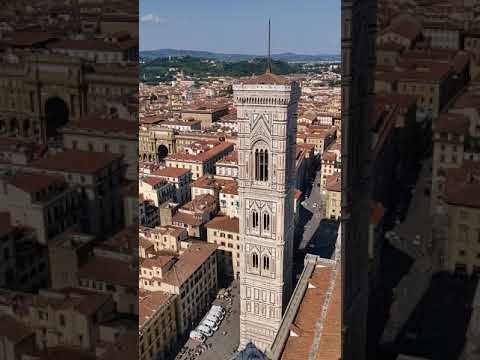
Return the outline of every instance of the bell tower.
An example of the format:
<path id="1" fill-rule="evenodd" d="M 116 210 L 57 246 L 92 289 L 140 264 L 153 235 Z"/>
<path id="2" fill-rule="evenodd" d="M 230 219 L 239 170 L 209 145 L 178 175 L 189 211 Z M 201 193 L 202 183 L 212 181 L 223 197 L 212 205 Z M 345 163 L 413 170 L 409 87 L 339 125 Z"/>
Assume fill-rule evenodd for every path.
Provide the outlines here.
<path id="1" fill-rule="evenodd" d="M 280 325 L 283 313 L 289 300 L 292 289 L 292 261 L 293 253 L 296 121 L 296 115 L 300 89 L 298 83 L 272 73 L 269 56 L 268 67 L 265 74 L 249 79 L 233 86 L 235 103 L 239 125 L 239 174 L 241 267 L 240 265 L 240 350 L 250 342 L 264 352 L 273 342 Z"/>

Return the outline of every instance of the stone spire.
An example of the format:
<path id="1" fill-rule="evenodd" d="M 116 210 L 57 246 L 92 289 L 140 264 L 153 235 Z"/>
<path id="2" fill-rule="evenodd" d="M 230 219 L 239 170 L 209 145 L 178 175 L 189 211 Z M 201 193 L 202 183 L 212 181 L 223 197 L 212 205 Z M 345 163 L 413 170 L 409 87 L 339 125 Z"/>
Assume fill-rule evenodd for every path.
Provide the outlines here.
<path id="1" fill-rule="evenodd" d="M 271 22 L 269 18 L 268 29 L 268 53 L 267 64 L 267 68 L 266 73 L 272 73 L 271 64 Z"/>

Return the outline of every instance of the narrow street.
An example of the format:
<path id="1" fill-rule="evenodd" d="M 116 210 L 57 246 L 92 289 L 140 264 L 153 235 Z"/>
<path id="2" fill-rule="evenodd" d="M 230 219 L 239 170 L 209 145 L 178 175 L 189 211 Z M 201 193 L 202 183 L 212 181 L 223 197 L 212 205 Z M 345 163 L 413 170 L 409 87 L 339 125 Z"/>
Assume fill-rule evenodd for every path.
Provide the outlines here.
<path id="1" fill-rule="evenodd" d="M 390 240 L 391 245 L 410 256 L 414 262 L 409 271 L 401 280 L 394 290 L 394 298 L 390 311 L 390 315 L 380 343 L 388 344 L 393 343 L 428 289 L 434 271 L 433 267 L 434 257 L 428 248 L 431 240 L 432 226 L 432 221 L 429 210 L 429 198 L 424 191 L 425 187 L 429 185 L 431 159 L 425 159 L 423 163 L 405 220 L 393 229 L 399 236 L 399 238 Z"/>
<path id="2" fill-rule="evenodd" d="M 298 230 L 296 233 L 295 243 L 298 244 L 298 251 L 304 253 L 308 253 L 320 256 L 324 258 L 330 258 L 333 254 L 335 246 L 338 228 L 338 222 L 330 219 L 324 219 L 325 210 L 324 198 L 318 185 L 321 180 L 321 172 L 318 170 L 312 183 L 311 191 L 309 195 L 302 203 L 299 219 Z"/>
<path id="3" fill-rule="evenodd" d="M 320 188 L 316 185 L 321 182 L 321 173 L 319 169 L 316 173 L 309 196 L 302 202 L 303 211 L 307 211 L 311 213 L 311 217 L 308 222 L 305 223 L 304 228 L 303 236 L 300 243 L 299 249 L 304 250 L 310 241 L 318 228 L 323 217 L 324 210 L 325 209 L 321 208 L 322 204 L 322 196 Z M 300 219 L 300 224 L 303 224 L 302 219 Z M 300 216 L 303 215 L 301 211 Z"/>

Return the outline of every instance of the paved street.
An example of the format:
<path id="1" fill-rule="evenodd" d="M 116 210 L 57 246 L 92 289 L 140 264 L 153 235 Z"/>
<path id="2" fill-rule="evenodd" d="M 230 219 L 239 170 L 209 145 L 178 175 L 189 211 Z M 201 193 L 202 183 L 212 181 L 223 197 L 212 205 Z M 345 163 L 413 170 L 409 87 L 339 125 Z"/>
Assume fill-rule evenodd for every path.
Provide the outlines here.
<path id="1" fill-rule="evenodd" d="M 465 334 L 467 330 L 470 318 L 472 301 L 476 290 L 477 279 L 471 278 L 466 279 L 445 273 L 437 273 L 433 278 L 420 302 L 411 315 L 398 340 L 397 347 L 403 353 L 411 355 L 422 356 L 428 359 L 441 360 L 460 359 L 460 355 L 464 348 L 465 342 Z"/>
<path id="2" fill-rule="evenodd" d="M 320 189 L 317 185 L 320 182 L 321 178 L 320 170 L 316 172 L 316 174 L 309 196 L 305 198 L 302 204 L 301 208 L 299 226 L 304 225 L 304 230 L 302 238 L 300 241 L 299 249 L 304 249 L 312 237 L 318 227 L 323 216 L 323 209 L 320 207 L 322 202 L 322 195 Z M 305 224 L 304 220 L 308 220 Z M 305 216 L 308 214 L 310 216 Z"/>
<path id="3" fill-rule="evenodd" d="M 431 239 L 432 229 L 432 218 L 430 214 L 429 207 L 430 197 L 425 195 L 424 191 L 427 186 L 430 188 L 430 170 L 431 159 L 426 159 L 422 166 L 415 189 L 405 220 L 394 229 L 401 236 L 401 241 L 393 245 L 405 252 L 413 258 L 422 258 L 427 257 L 430 253 L 427 249 Z M 420 244 L 414 244 L 414 240 L 417 235 L 421 235 Z"/>
<path id="4" fill-rule="evenodd" d="M 429 197 L 425 195 L 424 190 L 428 183 L 430 175 L 430 166 L 431 160 L 428 159 L 423 162 L 422 166 L 411 202 L 404 222 L 396 226 L 394 230 L 399 234 L 400 239 L 390 241 L 393 246 L 407 254 L 415 261 L 410 270 L 400 281 L 394 292 L 394 301 L 390 310 L 390 315 L 381 340 L 382 343 L 393 343 L 399 334 L 404 325 L 416 308 L 429 286 L 434 271 L 433 266 L 435 257 L 432 254 L 436 253 L 427 249 L 431 236 L 432 222 L 429 210 Z M 415 245 L 414 240 L 417 235 L 421 236 L 420 243 Z M 435 245 L 435 250 L 439 247 Z"/>
<path id="5" fill-rule="evenodd" d="M 206 343 L 207 350 L 199 353 L 199 343 L 191 340 L 190 339 L 184 347 L 185 351 L 181 356 L 177 356 L 177 360 L 208 360 L 229 359 L 239 346 L 239 315 L 240 309 L 239 286 L 238 281 L 234 281 L 232 284 L 232 301 L 230 306 L 228 302 L 216 299 L 214 303 L 224 306 L 227 310 L 227 314 L 220 324 L 219 328 L 211 337 L 207 338 Z"/>
<path id="6" fill-rule="evenodd" d="M 323 198 L 320 189 L 317 185 L 321 181 L 320 171 L 317 171 L 315 178 L 312 184 L 312 189 L 310 195 L 303 201 L 300 212 L 299 231 L 296 237 L 302 237 L 296 239 L 295 243 L 299 244 L 298 250 L 317 255 L 326 258 L 330 258 L 334 250 L 338 225 L 338 223 L 334 221 L 323 219 L 324 215 L 324 209 Z"/>

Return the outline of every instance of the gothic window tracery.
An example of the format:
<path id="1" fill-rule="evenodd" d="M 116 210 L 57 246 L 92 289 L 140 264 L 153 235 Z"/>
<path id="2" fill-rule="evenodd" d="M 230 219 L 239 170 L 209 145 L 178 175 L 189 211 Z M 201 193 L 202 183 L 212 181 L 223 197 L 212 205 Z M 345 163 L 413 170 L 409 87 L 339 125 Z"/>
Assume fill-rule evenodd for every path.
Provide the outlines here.
<path id="1" fill-rule="evenodd" d="M 252 228 L 257 229 L 259 225 L 259 215 L 257 211 L 252 211 Z"/>
<path id="2" fill-rule="evenodd" d="M 255 180 L 260 181 L 267 181 L 268 179 L 268 166 L 269 158 L 268 149 L 258 148 L 256 149 L 255 150 Z"/>
<path id="3" fill-rule="evenodd" d="M 270 267 L 270 258 L 266 255 L 264 255 L 263 258 L 263 270 L 265 271 L 269 271 Z"/>
<path id="4" fill-rule="evenodd" d="M 252 267 L 254 268 L 258 268 L 259 266 L 259 258 L 257 253 L 253 253 L 252 256 Z"/>
<path id="5" fill-rule="evenodd" d="M 270 214 L 266 213 L 263 213 L 263 230 L 266 231 L 270 231 Z"/>

